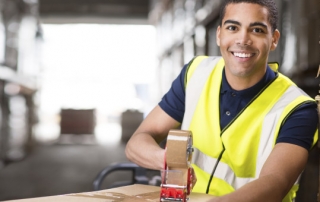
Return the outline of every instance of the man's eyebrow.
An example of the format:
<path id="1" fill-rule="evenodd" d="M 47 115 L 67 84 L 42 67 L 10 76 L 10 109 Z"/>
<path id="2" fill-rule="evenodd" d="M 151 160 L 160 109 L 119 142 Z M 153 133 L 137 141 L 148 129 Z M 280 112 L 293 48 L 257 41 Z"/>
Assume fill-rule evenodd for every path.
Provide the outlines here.
<path id="1" fill-rule="evenodd" d="M 241 25 L 241 23 L 237 21 L 233 20 L 227 20 L 224 22 L 224 26 L 226 24 L 232 24 Z"/>
<path id="2" fill-rule="evenodd" d="M 267 28 L 267 25 L 265 23 L 259 22 L 252 22 L 254 23 L 250 23 L 250 27 L 257 26 L 261 26 L 265 28 Z"/>
<path id="3" fill-rule="evenodd" d="M 250 23 L 250 27 L 257 26 L 261 26 L 267 28 L 267 25 L 265 23 L 259 22 L 252 22 L 254 23 Z M 235 24 L 241 26 L 241 23 L 237 21 L 233 20 L 227 20 L 224 22 L 224 26 L 226 24 Z"/>

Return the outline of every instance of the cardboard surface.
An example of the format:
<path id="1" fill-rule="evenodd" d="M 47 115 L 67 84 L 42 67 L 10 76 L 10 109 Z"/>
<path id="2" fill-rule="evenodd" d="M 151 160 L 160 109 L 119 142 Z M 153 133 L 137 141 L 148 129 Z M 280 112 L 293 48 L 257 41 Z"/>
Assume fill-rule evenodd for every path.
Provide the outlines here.
<path id="1" fill-rule="evenodd" d="M 135 184 L 137 185 L 132 185 L 116 188 L 98 191 L 72 194 L 63 195 L 46 197 L 35 198 L 15 200 L 10 200 L 10 202 L 103 202 L 158 202 L 160 198 L 160 187 L 154 186 Z M 211 199 L 215 197 L 209 195 L 196 193 L 191 193 L 188 202 L 205 202 Z"/>

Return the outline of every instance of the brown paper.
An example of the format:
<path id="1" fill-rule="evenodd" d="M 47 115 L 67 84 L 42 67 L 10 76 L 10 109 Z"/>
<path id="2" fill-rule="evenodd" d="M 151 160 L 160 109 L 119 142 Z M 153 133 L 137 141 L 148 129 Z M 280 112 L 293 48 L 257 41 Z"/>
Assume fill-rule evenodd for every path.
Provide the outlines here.
<path id="1" fill-rule="evenodd" d="M 145 185 L 135 184 L 137 185 L 132 185 L 116 188 L 92 192 L 81 193 L 64 195 L 45 197 L 25 199 L 16 200 L 12 200 L 9 202 L 160 202 L 160 187 L 155 186 Z M 209 200 L 214 198 L 214 196 L 204 194 L 196 193 L 191 193 L 188 202 L 205 202 Z"/>
<path id="2" fill-rule="evenodd" d="M 115 192 L 97 193 L 92 192 L 86 193 L 72 194 L 67 196 L 84 197 L 95 199 L 106 199 L 110 200 L 114 202 L 119 202 L 132 201 L 132 202 L 136 201 L 143 202 L 158 201 L 159 199 L 159 191 L 154 191 L 156 192 L 148 192 L 143 194 L 133 195 L 133 196 L 125 194 Z"/>

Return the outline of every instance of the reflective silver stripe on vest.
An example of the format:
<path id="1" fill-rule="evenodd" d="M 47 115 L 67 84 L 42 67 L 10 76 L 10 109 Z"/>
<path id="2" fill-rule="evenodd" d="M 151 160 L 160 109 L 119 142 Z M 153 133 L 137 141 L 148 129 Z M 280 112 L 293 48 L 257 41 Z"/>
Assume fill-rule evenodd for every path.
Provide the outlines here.
<path id="1" fill-rule="evenodd" d="M 186 99 L 185 107 L 189 110 L 185 110 L 185 112 L 182 124 L 181 129 L 188 129 L 192 119 L 193 114 L 197 105 L 198 99 L 203 91 L 198 90 L 203 88 L 208 78 L 208 77 L 218 62 L 222 57 L 209 57 L 207 58 L 202 60 L 196 69 L 188 82 L 186 89 Z M 187 113 L 190 112 L 189 114 Z"/>
<path id="2" fill-rule="evenodd" d="M 265 116 L 262 128 L 262 132 L 260 137 L 260 141 L 258 151 L 258 155 L 256 171 L 256 175 L 258 176 L 265 162 L 272 150 L 275 143 L 275 139 L 274 138 L 276 126 L 279 120 L 281 114 L 284 108 L 285 107 L 293 100 L 302 95 L 308 96 L 302 91 L 302 90 L 295 86 L 290 86 L 277 102 L 266 116 Z"/>
<path id="3" fill-rule="evenodd" d="M 223 180 L 233 187 L 235 189 L 237 189 L 250 182 L 256 179 L 257 178 L 244 178 L 236 177 L 235 174 L 228 164 L 221 162 L 219 162 L 219 163 L 216 170 L 214 174 L 214 177 L 218 178 Z M 203 153 L 199 150 L 196 148 L 194 148 L 194 151 L 192 159 L 192 163 L 196 165 L 208 174 L 211 175 L 212 172 L 215 165 L 217 161 L 217 159 L 209 156 Z"/>
<path id="4" fill-rule="evenodd" d="M 256 169 L 256 177 L 252 178 L 244 178 L 236 177 L 234 172 L 226 163 L 220 162 L 214 175 L 216 177 L 225 181 L 235 189 L 237 189 L 251 181 L 255 180 L 260 173 L 263 165 L 270 154 L 274 145 L 274 138 L 276 126 L 285 107 L 293 100 L 302 95 L 306 95 L 303 91 L 295 86 L 290 86 L 264 118 L 262 129 L 261 139 L 259 145 Z M 208 58 L 201 62 L 194 72 L 188 84 L 186 91 L 186 109 L 182 126 L 182 129 L 188 129 L 190 124 L 199 98 L 206 80 L 201 74 L 209 76 L 214 67 L 212 67 L 211 62 L 216 64 L 220 58 L 214 58 L 210 60 Z M 217 159 L 206 155 L 196 148 L 195 149 L 192 160 L 194 164 L 207 173 L 211 175 L 213 169 Z M 205 72 L 200 71 L 205 69 L 207 71 Z M 207 68 L 203 67 L 207 65 Z"/>

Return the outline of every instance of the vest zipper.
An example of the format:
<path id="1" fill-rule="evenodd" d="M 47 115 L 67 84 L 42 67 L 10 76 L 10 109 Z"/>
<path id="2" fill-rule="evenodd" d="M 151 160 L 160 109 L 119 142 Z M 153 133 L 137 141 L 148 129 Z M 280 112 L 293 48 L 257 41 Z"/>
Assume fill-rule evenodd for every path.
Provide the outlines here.
<path id="1" fill-rule="evenodd" d="M 206 191 L 206 194 L 210 193 L 209 192 L 210 187 L 211 183 L 212 180 L 215 172 L 220 161 L 225 150 L 224 146 L 223 144 L 223 149 L 219 155 L 219 156 L 216 162 L 212 171 L 212 174 L 210 176 Z"/>

